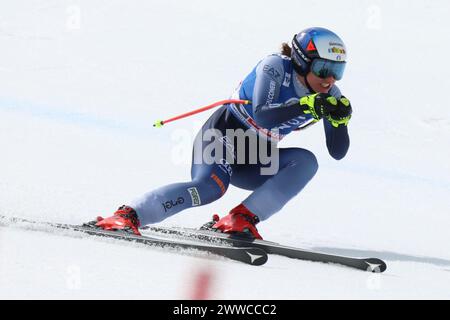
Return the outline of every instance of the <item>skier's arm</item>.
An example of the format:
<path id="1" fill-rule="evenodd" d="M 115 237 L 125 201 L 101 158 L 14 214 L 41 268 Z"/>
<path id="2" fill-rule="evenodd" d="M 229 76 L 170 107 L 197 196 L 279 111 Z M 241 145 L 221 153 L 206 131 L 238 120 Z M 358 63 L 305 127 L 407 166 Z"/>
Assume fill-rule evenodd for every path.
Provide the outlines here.
<path id="1" fill-rule="evenodd" d="M 345 157 L 349 148 L 350 142 L 348 131 L 348 126 L 338 126 L 337 128 L 332 125 L 329 120 L 323 119 L 324 126 L 326 138 L 326 142 L 329 154 L 336 160 L 340 160 Z"/>
<path id="2" fill-rule="evenodd" d="M 352 114 L 352 108 L 349 100 L 342 95 L 338 100 L 336 97 L 329 94 L 316 94 L 300 98 L 300 105 L 304 113 L 310 114 L 317 121 L 323 118 L 327 147 L 330 155 L 337 160 L 344 158 L 349 148 L 349 138 L 347 126 Z"/>
<path id="3" fill-rule="evenodd" d="M 323 119 L 326 138 L 326 142 L 329 153 L 334 159 L 339 160 L 345 157 L 349 148 L 350 142 L 347 126 L 351 118 L 352 112 L 352 107 L 349 100 L 345 97 L 341 95 L 339 90 L 340 99 L 336 100 L 337 104 L 335 109 L 332 108 L 329 113 L 325 114 Z"/>
<path id="4" fill-rule="evenodd" d="M 284 69 L 282 60 L 276 56 L 270 56 L 260 63 L 256 70 L 256 76 L 252 99 L 254 120 L 262 127 L 270 129 L 287 121 L 297 117 L 302 114 L 302 110 L 285 104 L 273 103 L 272 102 L 277 100 L 279 95 L 284 75 Z"/>

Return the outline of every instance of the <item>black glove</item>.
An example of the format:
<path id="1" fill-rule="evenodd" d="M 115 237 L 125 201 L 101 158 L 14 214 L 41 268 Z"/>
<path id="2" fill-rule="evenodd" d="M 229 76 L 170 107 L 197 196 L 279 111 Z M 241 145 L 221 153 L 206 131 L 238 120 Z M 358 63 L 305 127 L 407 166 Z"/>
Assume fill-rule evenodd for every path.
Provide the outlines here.
<path id="1" fill-rule="evenodd" d="M 337 128 L 338 127 L 342 125 L 347 126 L 351 118 L 352 112 L 352 108 L 349 100 L 344 96 L 342 96 L 337 102 L 337 108 L 333 110 L 330 111 L 328 115 L 324 116 L 333 126 Z"/>
<path id="2" fill-rule="evenodd" d="M 350 102 L 346 97 L 342 96 L 339 100 L 329 94 L 321 93 L 317 93 L 312 95 L 306 96 L 301 98 L 299 102 L 301 107 L 304 114 L 308 114 L 312 115 L 316 122 L 322 118 L 326 118 L 334 127 L 338 127 L 341 125 L 347 126 L 352 114 L 352 108 Z"/>
<path id="3" fill-rule="evenodd" d="M 304 114 L 308 114 L 312 115 L 315 120 L 317 121 L 324 117 L 329 116 L 331 112 L 337 111 L 338 107 L 338 101 L 335 97 L 328 94 L 321 93 L 317 93 L 312 95 L 306 96 L 301 98 L 299 102 L 301 107 Z"/>

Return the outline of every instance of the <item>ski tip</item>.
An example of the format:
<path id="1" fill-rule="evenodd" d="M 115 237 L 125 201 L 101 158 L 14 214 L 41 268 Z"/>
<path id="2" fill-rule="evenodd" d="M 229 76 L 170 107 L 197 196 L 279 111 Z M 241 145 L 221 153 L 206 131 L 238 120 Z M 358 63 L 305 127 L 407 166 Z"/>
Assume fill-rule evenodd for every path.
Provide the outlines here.
<path id="1" fill-rule="evenodd" d="M 364 261 L 367 265 L 366 271 L 367 270 L 368 272 L 377 273 L 381 273 L 387 270 L 387 266 L 385 262 L 383 260 L 376 258 L 367 258 L 369 259 L 364 259 Z"/>

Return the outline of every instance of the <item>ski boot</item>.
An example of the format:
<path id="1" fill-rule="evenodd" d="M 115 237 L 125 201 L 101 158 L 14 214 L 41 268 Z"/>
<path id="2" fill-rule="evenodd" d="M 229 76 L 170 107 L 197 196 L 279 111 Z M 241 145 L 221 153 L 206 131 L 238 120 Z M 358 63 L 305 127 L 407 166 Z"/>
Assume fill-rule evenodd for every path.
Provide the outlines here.
<path id="1" fill-rule="evenodd" d="M 251 238 L 262 239 L 261 235 L 259 234 L 255 225 L 259 223 L 259 219 L 256 215 L 251 212 L 242 204 L 231 210 L 229 214 L 221 219 L 219 217 L 216 213 L 213 217 L 213 220 L 203 225 L 200 229 L 205 230 L 210 230 L 220 232 L 227 233 L 244 237 Z"/>
<path id="2" fill-rule="evenodd" d="M 136 211 L 132 208 L 128 206 L 121 206 L 111 217 L 105 218 L 99 216 L 96 221 L 93 221 L 86 224 L 87 226 L 104 229 L 104 230 L 123 231 L 128 233 L 132 233 L 140 236 L 139 228 L 140 224 Z"/>

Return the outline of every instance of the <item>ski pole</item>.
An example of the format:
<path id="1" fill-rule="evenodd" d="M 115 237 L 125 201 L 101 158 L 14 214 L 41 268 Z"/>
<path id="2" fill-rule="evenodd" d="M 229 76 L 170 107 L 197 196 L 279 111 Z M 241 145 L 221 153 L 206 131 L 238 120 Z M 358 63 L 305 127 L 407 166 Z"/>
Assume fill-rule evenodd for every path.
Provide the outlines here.
<path id="1" fill-rule="evenodd" d="M 154 123 L 153 126 L 159 128 L 168 123 L 194 115 L 211 109 L 222 105 L 235 103 L 238 104 L 248 104 L 252 102 L 248 100 L 242 100 L 228 99 L 230 100 L 225 100 L 219 101 L 207 106 L 188 112 L 166 120 L 159 120 Z"/>

